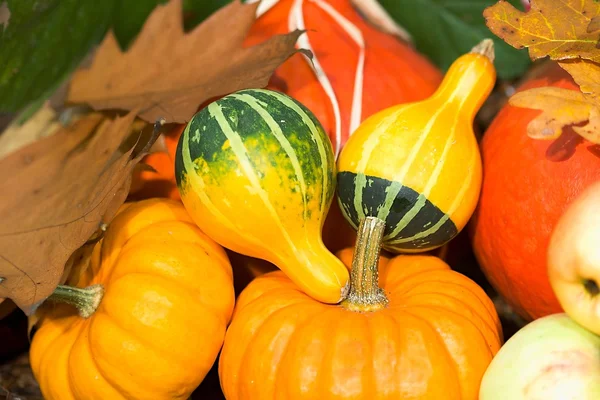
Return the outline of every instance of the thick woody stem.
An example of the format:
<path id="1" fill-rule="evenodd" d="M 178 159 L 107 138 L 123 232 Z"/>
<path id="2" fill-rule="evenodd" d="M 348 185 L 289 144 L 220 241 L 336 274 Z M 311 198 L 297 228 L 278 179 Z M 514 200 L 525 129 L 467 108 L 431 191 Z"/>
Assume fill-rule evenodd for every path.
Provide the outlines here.
<path id="1" fill-rule="evenodd" d="M 104 287 L 100 284 L 96 284 L 85 288 L 80 288 L 62 285 L 59 285 L 48 299 L 48 300 L 67 304 L 74 306 L 79 310 L 79 314 L 84 318 L 90 317 L 97 309 L 102 299 L 104 292 Z"/>
<path id="2" fill-rule="evenodd" d="M 375 217 L 366 217 L 361 222 L 359 226 L 356 245 L 353 257 L 350 281 L 350 291 L 347 297 L 341 304 L 344 308 L 354 311 L 360 311 L 364 312 L 375 311 L 385 307 L 389 302 L 383 290 L 379 287 L 378 276 L 378 262 L 385 225 L 384 221 Z"/>

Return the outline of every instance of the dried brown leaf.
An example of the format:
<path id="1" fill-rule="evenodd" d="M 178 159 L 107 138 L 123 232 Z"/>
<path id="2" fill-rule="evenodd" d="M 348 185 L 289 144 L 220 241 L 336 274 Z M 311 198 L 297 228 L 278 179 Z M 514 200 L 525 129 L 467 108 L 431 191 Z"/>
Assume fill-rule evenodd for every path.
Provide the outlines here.
<path id="1" fill-rule="evenodd" d="M 71 83 L 67 100 L 73 103 L 87 103 L 97 110 L 110 109 L 141 109 L 139 116 L 149 122 L 164 118 L 169 122 L 185 123 L 194 115 L 199 105 L 206 100 L 242 89 L 266 86 L 275 68 L 296 52 L 295 44 L 301 32 L 297 31 L 284 35 L 275 36 L 264 43 L 248 48 L 243 48 L 242 43 L 255 20 L 256 9 L 259 3 L 243 4 L 237 0 L 220 9 L 188 34 L 184 33 L 181 17 L 182 0 L 172 0 L 166 4 L 157 6 L 145 23 L 139 35 L 126 53 L 122 53 L 112 32 L 108 34 L 100 46 L 90 68 L 77 70 Z"/>
<path id="2" fill-rule="evenodd" d="M 60 129 L 61 125 L 57 118 L 57 112 L 46 104 L 37 111 L 23 124 L 19 123 L 18 118 L 13 120 L 11 124 L 0 134 L 0 158 L 5 156 L 34 141 L 50 135 Z"/>
<path id="3" fill-rule="evenodd" d="M 53 135 L 39 140 L 0 160 L 0 277 L 4 278 L 0 284 L 0 297 L 10 297 L 26 314 L 31 314 L 39 303 L 49 296 L 61 279 L 65 264 L 71 255 L 86 242 L 101 225 L 110 221 L 127 196 L 131 179 L 131 170 L 147 152 L 156 138 L 156 132 L 133 130 L 135 113 L 113 120 L 100 113 L 94 112 L 83 117 L 68 127 L 61 129 Z"/>
<path id="4" fill-rule="evenodd" d="M 595 30 L 598 22 L 593 19 L 600 15 L 600 3 L 596 0 L 532 0 L 530 11 L 524 12 L 517 9 L 507 1 L 501 1 L 485 9 L 483 14 L 489 29 L 496 35 L 515 48 L 529 48 L 530 59 L 534 60 L 548 56 L 552 59 L 559 60 L 578 58 L 600 61 L 599 35 Z"/>

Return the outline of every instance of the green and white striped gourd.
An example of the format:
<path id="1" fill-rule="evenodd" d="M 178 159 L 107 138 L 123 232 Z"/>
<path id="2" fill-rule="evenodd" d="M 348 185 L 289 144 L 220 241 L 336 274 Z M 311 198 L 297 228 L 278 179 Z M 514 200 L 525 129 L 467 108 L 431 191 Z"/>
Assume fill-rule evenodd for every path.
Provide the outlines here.
<path id="1" fill-rule="evenodd" d="M 276 265 L 309 295 L 322 302 L 337 303 L 345 297 L 349 275 L 346 267 L 324 246 L 321 235 L 322 227 L 333 198 L 336 181 L 333 148 L 320 123 L 307 108 L 287 95 L 272 90 L 252 89 L 239 91 L 213 102 L 196 114 L 188 124 L 179 141 L 176 156 L 176 179 L 183 203 L 199 227 L 221 245 L 236 252 L 269 261 Z"/>

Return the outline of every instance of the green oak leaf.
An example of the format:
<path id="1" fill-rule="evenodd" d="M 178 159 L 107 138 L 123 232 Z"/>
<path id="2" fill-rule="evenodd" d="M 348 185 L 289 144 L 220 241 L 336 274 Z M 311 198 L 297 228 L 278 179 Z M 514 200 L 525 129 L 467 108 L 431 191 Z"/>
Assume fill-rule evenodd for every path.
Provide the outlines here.
<path id="1" fill-rule="evenodd" d="M 501 79 L 513 79 L 523 74 L 531 63 L 526 50 L 517 50 L 510 46 L 490 32 L 486 25 L 483 16 L 483 9 L 498 2 L 494 0 L 378 0 L 394 20 L 406 29 L 412 35 L 416 48 L 442 69 L 446 70 L 459 56 L 468 52 L 478 43 L 485 38 L 490 38 L 494 41 L 496 58 L 495 63 L 498 75 Z M 509 0 L 517 7 L 523 8 L 518 0 Z"/>

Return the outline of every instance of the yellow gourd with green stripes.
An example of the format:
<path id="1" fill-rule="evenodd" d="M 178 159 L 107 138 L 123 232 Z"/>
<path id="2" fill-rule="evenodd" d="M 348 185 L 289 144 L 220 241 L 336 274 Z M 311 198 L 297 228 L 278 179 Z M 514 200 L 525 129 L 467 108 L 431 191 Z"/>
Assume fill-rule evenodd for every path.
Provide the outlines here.
<path id="1" fill-rule="evenodd" d="M 472 128 L 475 116 L 495 85 L 496 73 L 493 63 L 493 42 L 487 38 L 470 52 L 458 58 L 450 67 L 437 91 L 429 98 L 423 101 L 391 107 L 369 117 L 354 132 L 343 149 L 338 160 L 338 201 L 345 218 L 356 228 L 365 216 L 377 217 L 387 222 L 382 246 L 389 251 L 410 253 L 427 251 L 443 245 L 459 233 L 464 227 L 476 207 L 481 186 L 482 168 L 478 144 Z"/>
<path id="2" fill-rule="evenodd" d="M 268 90 L 253 89 L 236 92 L 210 104 L 193 117 L 180 138 L 176 154 L 176 179 L 183 203 L 198 226 L 221 245 L 239 253 L 269 261 L 276 265 L 309 295 L 322 302 L 336 303 L 343 299 L 347 291 L 348 271 L 342 262 L 326 249 L 321 236 L 322 226 L 334 196 L 336 179 L 334 155 L 331 143 L 319 122 L 307 108 L 287 95 Z"/>

